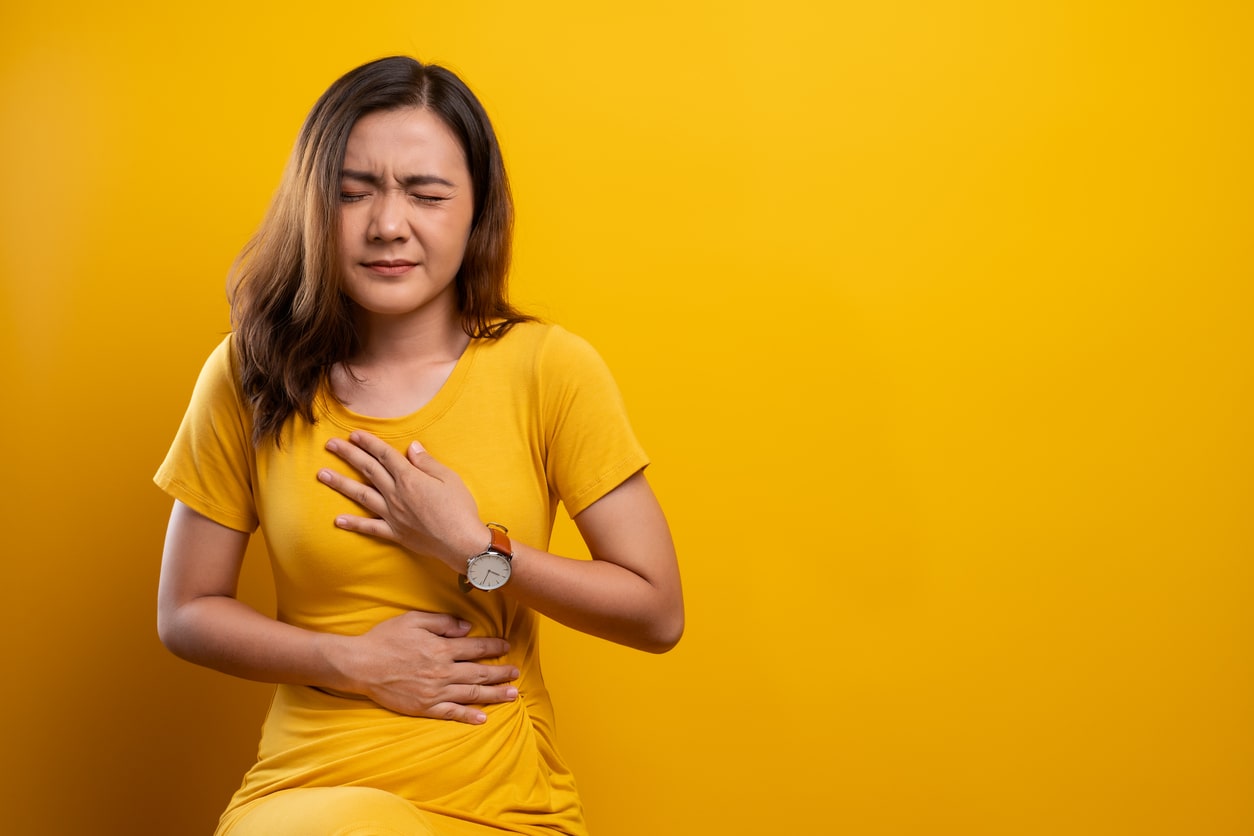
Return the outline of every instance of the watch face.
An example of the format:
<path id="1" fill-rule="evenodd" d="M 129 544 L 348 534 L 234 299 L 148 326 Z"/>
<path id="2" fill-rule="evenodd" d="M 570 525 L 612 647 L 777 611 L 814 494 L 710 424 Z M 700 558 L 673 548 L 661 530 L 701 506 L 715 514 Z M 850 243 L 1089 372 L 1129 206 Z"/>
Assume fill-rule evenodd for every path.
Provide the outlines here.
<path id="1" fill-rule="evenodd" d="M 492 552 L 487 552 L 474 557 L 469 561 L 466 574 L 469 581 L 474 587 L 483 590 L 493 590 L 499 588 L 509 579 L 511 571 L 510 561 L 502 555 Z"/>

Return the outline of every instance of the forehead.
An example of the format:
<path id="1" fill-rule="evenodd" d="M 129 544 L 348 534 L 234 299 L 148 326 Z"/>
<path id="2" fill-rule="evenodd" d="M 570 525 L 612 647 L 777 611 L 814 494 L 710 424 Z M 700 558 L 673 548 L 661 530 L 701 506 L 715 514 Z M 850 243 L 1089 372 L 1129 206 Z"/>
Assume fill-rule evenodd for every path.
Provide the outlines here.
<path id="1" fill-rule="evenodd" d="M 454 175 L 469 177 L 464 150 L 451 129 L 438 115 L 425 108 L 405 108 L 369 113 L 359 118 L 351 130 L 346 147 L 343 168 L 384 175 L 440 174 L 447 177 Z"/>

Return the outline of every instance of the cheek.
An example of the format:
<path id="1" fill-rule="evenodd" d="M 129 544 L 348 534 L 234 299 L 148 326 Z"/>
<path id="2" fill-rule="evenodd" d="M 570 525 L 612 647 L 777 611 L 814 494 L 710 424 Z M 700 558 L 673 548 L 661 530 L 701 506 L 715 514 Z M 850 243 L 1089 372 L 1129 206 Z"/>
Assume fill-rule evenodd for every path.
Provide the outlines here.
<path id="1" fill-rule="evenodd" d="M 473 231 L 473 213 L 468 211 L 461 221 L 460 232 L 461 232 L 460 239 L 463 249 L 466 247 Z"/>
<path id="2" fill-rule="evenodd" d="M 352 215 L 348 213 L 341 211 L 338 218 L 338 228 L 335 233 L 337 243 L 342 254 L 349 248 L 350 248 L 360 232 L 357 228 Z"/>
<path id="3" fill-rule="evenodd" d="M 445 250 L 452 254 L 460 254 L 465 251 L 470 235 L 471 229 L 468 219 L 456 218 L 451 218 L 441 231 L 441 239 L 444 243 Z"/>

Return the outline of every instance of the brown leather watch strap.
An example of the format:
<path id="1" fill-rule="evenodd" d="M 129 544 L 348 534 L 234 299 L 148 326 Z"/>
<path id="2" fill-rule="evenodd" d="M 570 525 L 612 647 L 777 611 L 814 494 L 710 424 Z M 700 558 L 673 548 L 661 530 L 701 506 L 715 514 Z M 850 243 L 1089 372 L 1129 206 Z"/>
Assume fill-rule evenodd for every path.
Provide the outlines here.
<path id="1" fill-rule="evenodd" d="M 486 524 L 491 534 L 491 541 L 489 548 L 506 556 L 512 559 L 513 555 L 512 543 L 508 536 L 508 529 L 500 524 L 490 522 Z"/>

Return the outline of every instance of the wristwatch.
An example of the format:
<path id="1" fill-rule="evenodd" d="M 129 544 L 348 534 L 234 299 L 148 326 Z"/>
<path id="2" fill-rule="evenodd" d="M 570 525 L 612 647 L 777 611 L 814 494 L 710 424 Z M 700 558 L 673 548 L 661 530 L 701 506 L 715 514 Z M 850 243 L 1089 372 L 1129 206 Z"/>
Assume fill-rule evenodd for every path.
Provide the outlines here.
<path id="1" fill-rule="evenodd" d="M 496 523 L 488 522 L 487 527 L 491 533 L 491 541 L 485 550 L 469 558 L 465 575 L 459 579 L 462 589 L 467 592 L 472 588 L 487 591 L 499 589 L 511 578 L 513 550 L 506 527 Z"/>

